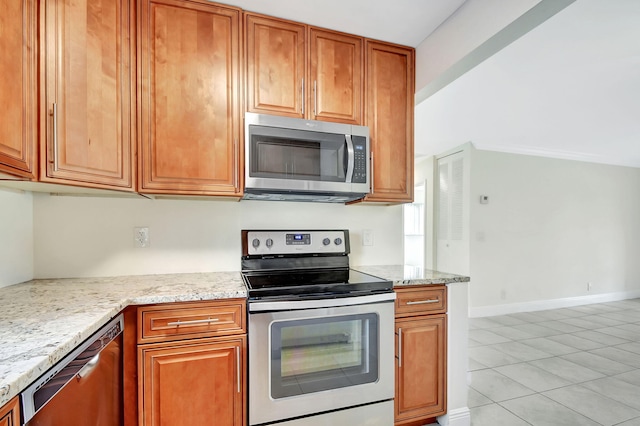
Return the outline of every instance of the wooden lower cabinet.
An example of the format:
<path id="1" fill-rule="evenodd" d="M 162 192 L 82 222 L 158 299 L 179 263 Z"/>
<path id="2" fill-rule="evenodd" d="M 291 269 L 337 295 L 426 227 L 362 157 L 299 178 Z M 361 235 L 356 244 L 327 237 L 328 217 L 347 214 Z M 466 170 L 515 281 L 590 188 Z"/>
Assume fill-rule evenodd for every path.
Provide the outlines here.
<path id="1" fill-rule="evenodd" d="M 446 291 L 445 287 L 434 287 L 428 290 L 409 289 L 402 291 L 397 291 L 401 306 L 396 308 L 395 332 L 396 336 L 396 379 L 395 402 L 395 425 L 418 425 L 429 423 L 428 420 L 446 413 L 446 404 L 447 372 Z M 423 306 L 422 312 L 412 312 L 415 306 Z"/>
<path id="2" fill-rule="evenodd" d="M 186 426 L 201 425 L 240 426 L 246 423 L 246 359 L 247 347 L 245 322 L 246 306 L 244 299 L 227 299 L 204 302 L 169 303 L 139 307 L 137 311 L 138 425 L 143 426 Z"/>
<path id="3" fill-rule="evenodd" d="M 191 341 L 180 343 L 144 345 L 139 351 L 139 359 L 141 371 L 142 425 L 148 426 L 165 425 L 243 425 L 244 414 L 243 393 L 243 365 L 245 360 L 246 344 L 245 336 L 229 339 L 208 339 L 204 341 Z"/>
<path id="4" fill-rule="evenodd" d="M 0 408 L 0 426 L 20 426 L 20 414 L 19 397 L 16 396 L 9 402 Z"/>

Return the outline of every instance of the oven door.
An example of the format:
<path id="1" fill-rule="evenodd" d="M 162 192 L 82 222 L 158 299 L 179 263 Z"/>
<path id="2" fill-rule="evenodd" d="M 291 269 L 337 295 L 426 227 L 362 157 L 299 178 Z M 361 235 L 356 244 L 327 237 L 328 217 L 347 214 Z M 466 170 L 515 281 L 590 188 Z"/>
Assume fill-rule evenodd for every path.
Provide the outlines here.
<path id="1" fill-rule="evenodd" d="M 339 299 L 298 302 L 305 308 L 296 310 L 295 302 L 275 302 L 286 304 L 288 311 L 250 312 L 249 320 L 249 424 L 256 425 L 391 399 L 394 395 L 394 293 Z M 322 307 L 329 303 L 340 304 L 345 306 Z"/>

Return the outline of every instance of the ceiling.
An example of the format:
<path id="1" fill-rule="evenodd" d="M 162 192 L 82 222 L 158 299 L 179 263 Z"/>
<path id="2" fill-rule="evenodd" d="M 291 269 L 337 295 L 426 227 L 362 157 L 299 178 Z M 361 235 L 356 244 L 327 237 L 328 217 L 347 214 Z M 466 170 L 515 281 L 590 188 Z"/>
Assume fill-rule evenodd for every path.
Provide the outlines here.
<path id="1" fill-rule="evenodd" d="M 636 167 L 640 167 L 640 0 L 578 0 L 566 8 L 416 106 L 416 155 L 437 155 L 470 141 L 476 148 Z"/>
<path id="2" fill-rule="evenodd" d="M 221 3 L 237 6 L 246 10 L 287 19 L 312 25 L 384 41 L 415 47 L 420 43 L 461 5 L 465 0 L 329 0 L 316 1 L 286 0 L 221 0 Z"/>

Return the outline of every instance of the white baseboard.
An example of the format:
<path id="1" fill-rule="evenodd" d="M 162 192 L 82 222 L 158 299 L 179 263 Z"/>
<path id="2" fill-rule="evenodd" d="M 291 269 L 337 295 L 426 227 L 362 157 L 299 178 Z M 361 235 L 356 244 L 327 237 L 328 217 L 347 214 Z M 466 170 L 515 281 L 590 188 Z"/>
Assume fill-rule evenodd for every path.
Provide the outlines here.
<path id="1" fill-rule="evenodd" d="M 444 415 L 437 418 L 439 425 L 444 426 L 470 426 L 471 420 L 470 411 L 468 407 L 459 408 L 450 410 Z"/>
<path id="2" fill-rule="evenodd" d="M 599 294 L 566 298 L 535 301 L 498 305 L 475 307 L 469 307 L 469 318 L 483 317 L 544 310 L 570 307 L 588 304 L 609 302 L 629 299 L 640 298 L 640 290 L 629 291 Z"/>

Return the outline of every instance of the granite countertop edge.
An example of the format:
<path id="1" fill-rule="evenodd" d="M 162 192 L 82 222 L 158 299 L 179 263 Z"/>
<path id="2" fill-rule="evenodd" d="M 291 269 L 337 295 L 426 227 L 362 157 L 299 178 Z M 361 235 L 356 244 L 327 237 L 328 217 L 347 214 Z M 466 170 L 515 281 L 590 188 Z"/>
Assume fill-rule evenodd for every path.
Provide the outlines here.
<path id="1" fill-rule="evenodd" d="M 421 268 L 415 268 L 403 265 L 377 265 L 363 266 L 357 265 L 351 267 L 353 269 L 392 281 L 395 289 L 409 286 L 438 285 L 470 282 L 470 277 Z"/>
<path id="2" fill-rule="evenodd" d="M 247 297 L 247 292 L 239 271 L 223 272 L 148 275 L 93 278 L 38 279 L 6 287 L 0 288 L 0 303 L 6 307 L 0 314 L 0 407 L 8 402 L 105 324 L 129 306 L 165 303 L 200 301 Z M 402 265 L 372 266 L 352 266 L 353 269 L 392 281 L 395 287 L 444 284 L 469 281 L 468 277 L 425 270 L 408 274 Z"/>

